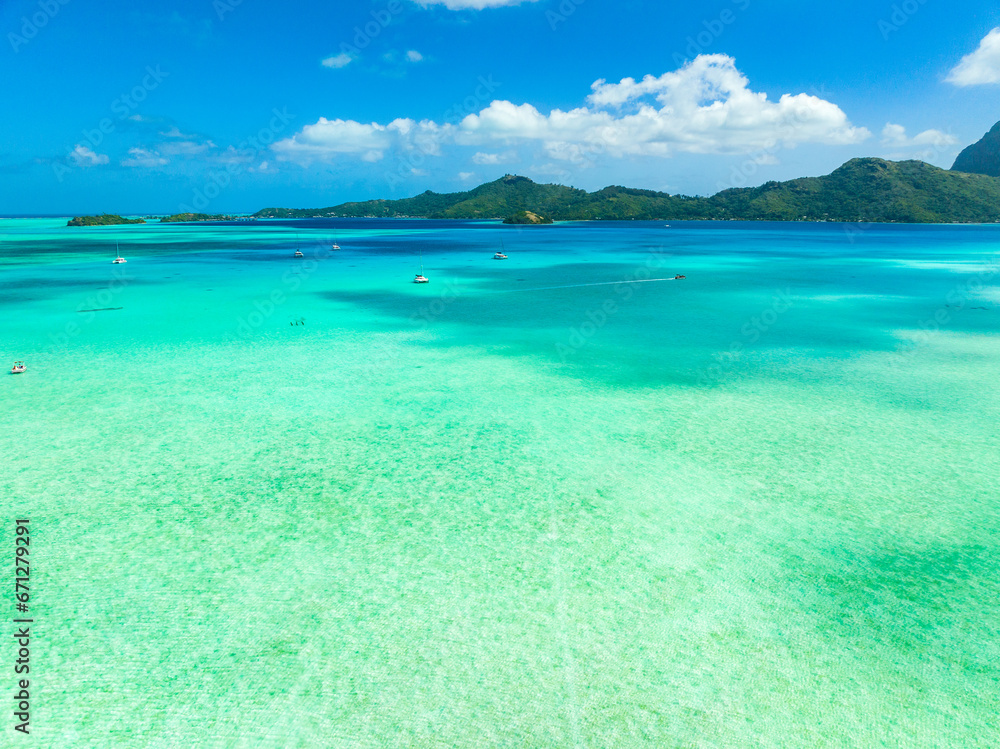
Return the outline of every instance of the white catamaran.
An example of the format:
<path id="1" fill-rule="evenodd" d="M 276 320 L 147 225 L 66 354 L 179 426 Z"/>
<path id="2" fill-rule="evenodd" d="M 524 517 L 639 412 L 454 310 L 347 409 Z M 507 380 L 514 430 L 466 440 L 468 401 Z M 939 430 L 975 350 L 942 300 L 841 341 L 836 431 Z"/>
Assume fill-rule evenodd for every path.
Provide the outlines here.
<path id="1" fill-rule="evenodd" d="M 426 277 L 423 272 L 423 268 L 422 253 L 421 255 L 421 260 L 420 269 L 421 267 L 420 273 L 417 274 L 413 282 L 417 284 L 422 284 L 429 283 L 429 278 Z"/>

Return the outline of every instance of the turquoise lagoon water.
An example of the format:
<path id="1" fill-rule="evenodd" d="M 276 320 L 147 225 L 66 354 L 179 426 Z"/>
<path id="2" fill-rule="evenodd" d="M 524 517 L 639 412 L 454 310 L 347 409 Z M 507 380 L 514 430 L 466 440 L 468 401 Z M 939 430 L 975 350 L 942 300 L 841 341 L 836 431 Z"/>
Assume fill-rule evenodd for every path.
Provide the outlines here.
<path id="1" fill-rule="evenodd" d="M 476 747 L 997 746 L 1000 684 L 1000 513 L 1000 231 L 995 227 L 861 227 L 752 224 L 575 224 L 519 229 L 494 224 L 372 220 L 69 229 L 61 219 L 0 220 L 0 345 L 7 360 L 26 359 L 27 374 L 3 377 L 0 490 L 7 543 L 15 516 L 30 516 L 33 530 L 33 747 Z M 422 260 L 431 285 L 411 284 Z M 111 266 L 116 240 L 129 263 Z M 502 238 L 510 260 L 491 261 Z"/>

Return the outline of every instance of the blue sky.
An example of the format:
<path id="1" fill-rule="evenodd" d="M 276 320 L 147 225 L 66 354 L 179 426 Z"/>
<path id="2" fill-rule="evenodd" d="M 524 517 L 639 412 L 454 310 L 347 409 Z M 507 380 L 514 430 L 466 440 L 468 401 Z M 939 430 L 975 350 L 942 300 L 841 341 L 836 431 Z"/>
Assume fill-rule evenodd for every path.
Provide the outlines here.
<path id="1" fill-rule="evenodd" d="M 462 0 L 314 3 L 253 0 L 193 0 L 139 4 L 114 0 L 8 0 L 0 9 L 0 73 L 4 106 L 0 143 L 0 214 L 110 212 L 251 211 L 267 206 L 319 207 L 350 200 L 466 189 L 509 172 L 594 190 L 613 183 L 686 194 L 709 194 L 725 187 L 827 173 L 854 156 L 920 158 L 948 167 L 962 147 L 976 140 L 1000 118 L 1000 6 L 984 0 L 871 0 L 816 4 L 787 0 L 720 0 L 685 4 L 631 0 Z"/>

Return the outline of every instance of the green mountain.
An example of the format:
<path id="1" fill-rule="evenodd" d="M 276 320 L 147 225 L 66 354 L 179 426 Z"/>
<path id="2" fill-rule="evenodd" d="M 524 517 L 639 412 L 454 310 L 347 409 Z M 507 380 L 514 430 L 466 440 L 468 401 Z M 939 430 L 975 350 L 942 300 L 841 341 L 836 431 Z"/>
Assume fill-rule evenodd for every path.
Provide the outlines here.
<path id="1" fill-rule="evenodd" d="M 76 217 L 69 220 L 66 226 L 99 226 L 114 225 L 137 224 L 142 224 L 146 223 L 144 219 L 127 219 L 119 215 L 105 214 L 100 215 Z"/>
<path id="2" fill-rule="evenodd" d="M 614 186 L 592 193 L 559 185 L 542 185 L 524 177 L 509 175 L 466 192 L 443 194 L 427 192 L 413 198 L 349 203 L 322 209 L 265 209 L 254 215 L 273 218 L 341 217 L 406 217 L 480 219 L 514 217 L 528 211 L 548 220 L 735 220 L 939 223 L 962 222 L 987 223 L 1000 222 L 1000 178 L 946 170 L 918 161 L 894 162 L 873 158 L 851 160 L 828 176 L 767 183 L 759 187 L 726 190 L 711 197 L 692 197 Z"/>
<path id="3" fill-rule="evenodd" d="M 538 184 L 525 177 L 508 175 L 497 181 L 482 185 L 469 192 L 446 194 L 438 194 L 429 191 L 412 198 L 391 201 L 379 200 L 346 203 L 338 206 L 320 209 L 292 209 L 270 208 L 257 212 L 254 216 L 277 218 L 302 218 L 318 216 L 462 218 L 503 218 L 528 210 L 547 217 L 570 210 L 576 210 L 587 201 L 588 192 L 562 186 Z"/>
<path id="4" fill-rule="evenodd" d="M 1000 121 L 981 140 L 962 151 L 952 168 L 953 171 L 982 174 L 1000 178 Z"/>
<path id="5" fill-rule="evenodd" d="M 724 207 L 725 213 L 733 217 L 762 220 L 816 220 L 878 222 L 935 223 L 962 222 L 987 223 L 1000 222 L 1000 180 L 991 177 L 949 171 L 918 161 L 893 162 L 872 158 L 851 160 L 831 174 L 823 177 L 799 179 L 781 183 L 769 183 L 757 188 L 725 191 L 708 200 Z"/>

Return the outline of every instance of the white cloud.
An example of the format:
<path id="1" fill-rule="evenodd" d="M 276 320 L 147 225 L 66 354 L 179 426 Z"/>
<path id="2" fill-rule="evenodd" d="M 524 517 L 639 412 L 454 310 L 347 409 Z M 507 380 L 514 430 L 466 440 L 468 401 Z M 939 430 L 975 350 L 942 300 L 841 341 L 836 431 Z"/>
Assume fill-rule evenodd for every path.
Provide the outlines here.
<path id="1" fill-rule="evenodd" d="M 271 147 L 280 155 L 294 160 L 309 161 L 337 154 L 379 154 L 379 159 L 392 143 L 388 127 L 376 123 L 366 124 L 353 121 L 320 119 L 316 124 L 307 126 L 293 137 L 279 141 Z"/>
<path id="2" fill-rule="evenodd" d="M 571 179 L 573 175 L 566 167 L 565 164 L 550 163 L 532 165 L 527 172 L 545 177 L 553 177 L 561 181 L 567 181 Z"/>
<path id="3" fill-rule="evenodd" d="M 263 160 L 258 163 L 254 163 L 258 157 L 253 151 L 239 150 L 232 146 L 228 146 L 225 150 L 206 155 L 203 161 L 207 163 L 214 164 L 227 168 L 233 174 L 243 170 L 250 172 L 275 172 L 272 164 L 267 160 Z"/>
<path id="4" fill-rule="evenodd" d="M 122 166 L 153 168 L 168 164 L 168 159 L 164 158 L 157 152 L 138 147 L 128 149 L 130 157 L 121 162 Z"/>
<path id="5" fill-rule="evenodd" d="M 160 147 L 160 151 L 165 154 L 170 155 L 193 156 L 200 155 L 211 149 L 217 148 L 213 141 L 197 142 L 188 140 L 163 143 Z"/>
<path id="6" fill-rule="evenodd" d="M 767 152 L 764 152 L 753 155 L 752 162 L 758 165 L 764 166 L 765 165 L 777 165 L 781 163 L 779 159 L 774 154 Z"/>
<path id="7" fill-rule="evenodd" d="M 195 137 L 195 136 L 182 133 L 176 125 L 171 127 L 168 131 L 164 132 L 160 132 L 159 134 L 165 137 L 185 139 L 189 140 Z"/>
<path id="8" fill-rule="evenodd" d="M 676 71 L 637 82 L 630 77 L 612 85 L 599 79 L 583 106 L 567 111 L 557 109 L 544 114 L 530 104 L 495 101 L 477 114 L 469 115 L 457 126 L 401 119 L 386 125 L 322 119 L 272 147 L 280 156 L 305 162 L 345 154 L 367 154 L 376 161 L 392 148 L 420 149 L 427 155 L 439 155 L 441 145 L 502 147 L 518 143 L 537 143 L 551 159 L 577 163 L 603 155 L 619 158 L 629 156 L 670 156 L 676 153 L 745 153 L 765 149 L 769 151 L 806 143 L 856 144 L 872 136 L 867 129 L 853 126 L 839 106 L 816 96 L 784 94 L 776 102 L 750 89 L 748 80 L 736 67 L 733 58 L 723 55 L 703 55 Z M 500 163 L 501 155 L 480 150 L 472 159 L 476 164 Z"/>
<path id="9" fill-rule="evenodd" d="M 905 127 L 888 122 L 882 132 L 882 144 L 894 147 L 902 148 L 920 146 L 935 146 L 944 147 L 954 145 L 959 142 L 957 138 L 940 130 L 932 129 L 926 130 L 911 138 L 907 136 Z"/>
<path id="10" fill-rule="evenodd" d="M 890 145 L 905 145 L 907 140 L 905 127 L 897 124 L 887 123 L 882 132 L 882 143 Z"/>
<path id="11" fill-rule="evenodd" d="M 418 4 L 424 7 L 432 5 L 443 5 L 452 10 L 457 10 L 472 9 L 479 10 L 490 8 L 521 5 L 524 2 L 536 2 L 539 0 L 417 0 Z"/>
<path id="12" fill-rule="evenodd" d="M 337 69 L 343 68 L 350 64 L 355 59 L 348 53 L 345 52 L 338 55 L 332 56 L 322 60 L 321 65 L 328 68 Z"/>
<path id="13" fill-rule="evenodd" d="M 477 152 L 472 158 L 473 163 L 480 165 L 496 165 L 504 163 L 508 163 L 515 160 L 517 155 L 516 152 L 510 151 L 503 153 L 491 153 Z"/>
<path id="14" fill-rule="evenodd" d="M 227 166 L 232 165 L 245 165 L 251 163 L 254 157 L 251 153 L 241 152 L 232 146 L 228 146 L 225 150 L 212 155 L 210 158 L 213 162 Z"/>
<path id="15" fill-rule="evenodd" d="M 960 87 L 1000 83 L 1000 27 L 992 30 L 982 41 L 976 51 L 964 57 L 958 65 L 947 76 L 946 81 Z"/>
<path id="16" fill-rule="evenodd" d="M 430 121 L 417 122 L 409 119 L 397 119 L 387 125 L 375 123 L 367 124 L 349 120 L 319 118 L 319 122 L 304 127 L 299 133 L 275 143 L 272 147 L 279 157 L 305 164 L 318 160 L 328 160 L 339 155 L 355 155 L 370 163 L 384 159 L 385 152 L 392 148 L 410 151 L 417 150 L 428 156 L 440 154 L 440 144 L 448 138 L 453 126 L 449 125 L 439 125 Z"/>
<path id="17" fill-rule="evenodd" d="M 70 154 L 70 158 L 72 158 L 76 165 L 80 167 L 88 167 L 107 164 L 110 158 L 105 154 L 98 154 L 86 146 L 78 143 Z"/>
<path id="18" fill-rule="evenodd" d="M 475 177 L 475 173 L 471 172 L 459 172 L 458 176 L 459 180 L 464 181 L 469 181 Z"/>
<path id="19" fill-rule="evenodd" d="M 790 147 L 803 143 L 851 144 L 860 142 L 871 136 L 867 129 L 854 127 L 839 107 L 816 96 L 783 94 L 775 103 L 764 94 L 751 91 L 746 77 L 738 71 L 732 58 L 722 55 L 702 55 L 679 70 L 659 77 L 648 76 L 638 83 L 629 77 L 616 84 L 596 81 L 585 106 L 569 111 L 555 110 L 545 115 L 529 104 L 518 105 L 505 101 L 496 101 L 477 115 L 470 115 L 461 123 L 462 139 L 469 144 L 485 142 L 541 141 L 551 158 L 576 162 L 588 154 L 669 156 L 677 152 L 708 153 L 742 153 L 761 148 Z"/>
<path id="20" fill-rule="evenodd" d="M 607 153 L 613 156 L 638 155 L 667 156 L 677 152 L 706 153 L 744 153 L 759 149 L 795 146 L 804 143 L 849 144 L 861 142 L 872 135 L 867 129 L 853 126 L 839 106 L 809 94 L 783 94 L 778 101 L 770 101 L 766 94 L 754 92 L 732 58 L 722 55 L 703 55 L 676 71 L 637 82 L 629 77 L 614 85 L 601 80 L 594 84 L 586 106 L 569 111 L 554 110 L 545 116 L 529 104 L 517 106 L 509 102 L 495 102 L 477 115 L 470 115 L 462 124 L 462 129 L 473 141 L 477 137 L 489 140 L 540 140 L 551 158 L 575 162 L 589 155 Z"/>
<path id="21" fill-rule="evenodd" d="M 954 136 L 936 129 L 926 130 L 912 137 L 908 136 L 904 126 L 888 122 L 882 132 L 881 143 L 894 151 L 883 155 L 887 158 L 896 160 L 905 159 L 917 159 L 947 168 L 947 163 L 954 161 L 955 151 L 954 146 L 960 141 Z"/>
<path id="22" fill-rule="evenodd" d="M 421 62 L 425 59 L 423 54 L 416 50 L 408 50 L 404 52 L 397 50 L 390 50 L 382 55 L 382 60 L 388 63 L 395 64 L 398 62 L 417 63 Z"/>
<path id="23" fill-rule="evenodd" d="M 733 58 L 722 55 L 702 55 L 679 70 L 657 77 L 647 76 L 640 82 L 628 77 L 615 85 L 597 80 L 588 99 L 589 106 L 565 112 L 557 109 L 544 116 L 528 104 L 516 107 L 508 102 L 495 102 L 479 115 L 472 115 L 462 124 L 465 131 L 490 132 L 501 137 L 543 140 L 552 158 L 572 158 L 579 149 L 607 151 L 615 155 L 667 155 L 680 151 L 698 153 L 731 153 L 807 143 L 847 144 L 861 142 L 871 135 L 866 129 L 853 127 L 840 107 L 815 96 L 783 94 L 777 102 L 749 89 L 749 81 L 736 67 Z"/>

